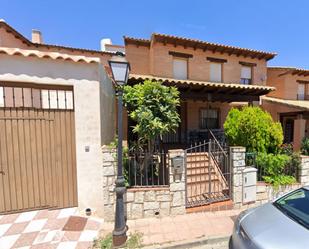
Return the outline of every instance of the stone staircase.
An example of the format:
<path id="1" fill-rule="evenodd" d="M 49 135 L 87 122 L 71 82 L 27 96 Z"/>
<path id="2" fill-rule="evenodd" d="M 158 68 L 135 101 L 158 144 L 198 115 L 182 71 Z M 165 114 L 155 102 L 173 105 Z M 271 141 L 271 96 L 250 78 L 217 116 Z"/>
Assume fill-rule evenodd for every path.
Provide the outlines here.
<path id="1" fill-rule="evenodd" d="M 191 153 L 187 153 L 187 163 L 186 161 L 187 169 L 187 203 L 189 207 L 194 204 L 194 206 L 200 205 L 204 205 L 216 201 L 226 200 L 228 189 L 228 185 L 225 178 L 222 173 L 219 167 L 214 160 L 210 159 L 207 152 L 193 152 Z"/>

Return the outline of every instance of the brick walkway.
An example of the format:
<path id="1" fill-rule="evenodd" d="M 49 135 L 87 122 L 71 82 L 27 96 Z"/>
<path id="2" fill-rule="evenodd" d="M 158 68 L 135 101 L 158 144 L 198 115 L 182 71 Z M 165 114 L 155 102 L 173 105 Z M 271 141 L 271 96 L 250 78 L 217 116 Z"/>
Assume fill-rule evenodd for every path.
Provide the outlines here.
<path id="1" fill-rule="evenodd" d="M 143 234 L 143 245 L 148 246 L 168 243 L 178 241 L 192 241 L 195 239 L 205 237 L 211 237 L 230 236 L 234 225 L 233 218 L 242 210 L 228 210 L 226 211 L 208 212 L 192 213 L 173 217 L 155 218 L 151 218 L 135 220 L 129 220 L 127 223 L 129 227 L 128 234 L 138 232 Z M 102 237 L 103 236 L 111 232 L 113 228 L 113 223 L 105 223 L 101 232 Z"/>
<path id="2" fill-rule="evenodd" d="M 92 244 L 93 239 L 97 236 L 102 224 L 103 220 L 92 218 L 79 217 L 75 208 L 66 208 L 68 209 L 54 210 L 44 210 L 27 212 L 0 216 L 0 248 L 3 249 L 17 248 L 22 249 L 84 249 L 89 248 Z"/>

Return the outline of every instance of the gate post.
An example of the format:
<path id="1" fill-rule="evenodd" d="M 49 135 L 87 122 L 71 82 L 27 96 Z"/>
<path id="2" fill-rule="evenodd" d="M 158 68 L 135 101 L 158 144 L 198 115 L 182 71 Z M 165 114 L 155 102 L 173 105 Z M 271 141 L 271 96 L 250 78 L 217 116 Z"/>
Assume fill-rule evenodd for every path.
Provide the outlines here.
<path id="1" fill-rule="evenodd" d="M 186 167 L 185 158 L 185 151 L 181 149 L 176 149 L 174 150 L 169 150 L 168 153 L 169 178 L 170 189 L 171 201 L 171 215 L 185 214 L 186 198 L 186 180 L 185 171 Z M 175 169 L 172 164 L 172 159 L 176 157 L 176 156 L 180 156 L 183 157 L 183 164 L 182 168 L 179 168 Z"/>
<path id="2" fill-rule="evenodd" d="M 245 159 L 246 148 L 244 147 L 236 146 L 234 147 L 230 147 L 230 162 L 232 182 L 231 189 L 231 197 L 233 201 L 235 209 L 236 208 L 240 208 L 242 205 L 243 180 L 243 170 L 246 168 Z"/>

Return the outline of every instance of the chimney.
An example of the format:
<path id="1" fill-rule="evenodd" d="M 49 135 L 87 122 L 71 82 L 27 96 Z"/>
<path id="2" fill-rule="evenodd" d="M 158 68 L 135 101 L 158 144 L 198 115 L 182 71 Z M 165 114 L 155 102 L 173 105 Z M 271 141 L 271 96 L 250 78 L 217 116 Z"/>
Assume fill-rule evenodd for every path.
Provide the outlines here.
<path id="1" fill-rule="evenodd" d="M 43 38 L 41 32 L 38 30 L 34 30 L 33 28 L 32 33 L 32 42 L 35 43 L 42 44 L 43 42 Z"/>
<path id="2" fill-rule="evenodd" d="M 106 49 L 105 45 L 111 45 L 112 43 L 111 39 L 109 38 L 102 38 L 100 44 L 101 42 L 101 51 L 106 51 Z"/>

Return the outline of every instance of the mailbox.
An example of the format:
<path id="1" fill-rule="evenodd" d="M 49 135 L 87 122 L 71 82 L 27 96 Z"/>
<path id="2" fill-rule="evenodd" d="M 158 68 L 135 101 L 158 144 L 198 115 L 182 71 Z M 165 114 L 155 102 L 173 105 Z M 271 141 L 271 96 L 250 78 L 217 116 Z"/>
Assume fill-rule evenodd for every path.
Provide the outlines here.
<path id="1" fill-rule="evenodd" d="M 175 174 L 181 174 L 183 170 L 184 164 L 184 157 L 179 155 L 177 156 L 176 156 L 172 158 L 171 157 L 171 162 L 174 173 Z"/>

